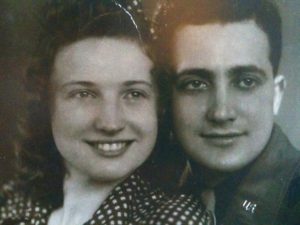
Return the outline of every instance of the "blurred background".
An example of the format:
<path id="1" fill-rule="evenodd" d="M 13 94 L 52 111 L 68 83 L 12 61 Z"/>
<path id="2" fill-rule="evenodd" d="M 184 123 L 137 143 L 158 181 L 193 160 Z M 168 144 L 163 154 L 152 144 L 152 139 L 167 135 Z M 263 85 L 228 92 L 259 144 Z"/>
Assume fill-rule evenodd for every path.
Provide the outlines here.
<path id="1" fill-rule="evenodd" d="M 39 8 L 43 1 L 31 0 L 0 0 L 0 136 L 0 184 L 10 178 L 13 172 L 13 145 L 12 140 L 17 134 L 16 130 L 17 128 L 15 123 L 17 113 L 22 109 L 22 92 L 21 79 L 26 70 L 32 52 L 37 39 L 38 29 Z M 280 8 L 283 20 L 283 54 L 280 71 L 282 74 L 286 75 L 288 83 L 280 113 L 276 119 L 283 129 L 288 135 L 292 143 L 300 149 L 300 87 L 300 75 L 297 74 L 300 69 L 300 0 L 276 0 Z M 150 13 L 156 0 L 143 0 L 148 13 Z"/>
<path id="2" fill-rule="evenodd" d="M 280 125 L 287 134 L 293 144 L 300 150 L 300 87 L 299 89 L 300 81 L 300 59 L 300 0 L 276 0 L 280 8 L 282 16 L 283 22 L 283 54 L 281 62 L 280 72 L 287 76 L 287 86 L 285 94 L 281 108 L 277 120 Z"/>

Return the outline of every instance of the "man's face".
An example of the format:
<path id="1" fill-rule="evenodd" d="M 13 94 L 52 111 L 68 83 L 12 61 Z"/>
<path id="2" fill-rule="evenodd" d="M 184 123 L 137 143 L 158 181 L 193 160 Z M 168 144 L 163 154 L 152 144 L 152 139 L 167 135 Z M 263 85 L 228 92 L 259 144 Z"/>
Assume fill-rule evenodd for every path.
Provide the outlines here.
<path id="1" fill-rule="evenodd" d="M 223 24 L 215 23 L 204 25 L 187 25 L 178 30 L 174 38 L 173 63 L 176 71 L 172 93 L 172 107 L 175 133 L 185 152 L 199 164 L 209 169 L 226 172 L 238 170 L 251 162 L 261 153 L 269 139 L 273 125 L 273 113 L 278 109 L 282 95 L 282 89 L 284 80 L 282 76 L 273 77 L 272 67 L 269 58 L 270 47 L 266 35 L 253 20 Z"/>

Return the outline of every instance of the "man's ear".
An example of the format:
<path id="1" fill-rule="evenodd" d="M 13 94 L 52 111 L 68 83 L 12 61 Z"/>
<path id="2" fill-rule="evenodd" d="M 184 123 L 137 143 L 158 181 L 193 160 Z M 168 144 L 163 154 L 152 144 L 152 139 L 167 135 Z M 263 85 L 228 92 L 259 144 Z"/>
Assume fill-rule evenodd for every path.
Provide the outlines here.
<path id="1" fill-rule="evenodd" d="M 276 115 L 278 114 L 281 103 L 283 96 L 284 90 L 286 86 L 286 80 L 284 76 L 285 75 L 278 74 L 274 79 L 274 92 L 273 109 L 273 114 Z"/>

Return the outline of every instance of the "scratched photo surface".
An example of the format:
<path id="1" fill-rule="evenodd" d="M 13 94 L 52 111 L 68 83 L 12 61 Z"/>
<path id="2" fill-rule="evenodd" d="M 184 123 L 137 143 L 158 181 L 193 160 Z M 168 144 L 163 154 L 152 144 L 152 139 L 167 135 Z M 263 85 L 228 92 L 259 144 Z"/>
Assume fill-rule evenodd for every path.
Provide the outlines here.
<path id="1" fill-rule="evenodd" d="M 18 113 L 22 111 L 23 107 L 23 100 L 22 80 L 30 61 L 36 43 L 39 30 L 38 20 L 41 16 L 38 11 L 44 1 L 12 0 L 0 0 L 0 133 L 1 137 L 0 146 L 0 185 L 13 178 L 14 172 L 15 158 L 13 150 L 14 146 L 13 140 L 18 134 L 18 128 L 16 122 Z M 299 74 L 300 68 L 300 2 L 297 0 L 276 0 L 279 7 L 282 18 L 283 38 L 283 51 L 279 70 L 279 74 L 284 74 L 287 80 L 287 85 L 279 113 L 276 117 L 276 121 L 287 135 L 292 143 L 296 148 L 300 149 L 300 78 Z M 144 5 L 146 13 L 151 17 L 156 0 L 144 0 Z M 251 202 L 246 201 L 244 206 L 252 211 L 253 207 Z"/>

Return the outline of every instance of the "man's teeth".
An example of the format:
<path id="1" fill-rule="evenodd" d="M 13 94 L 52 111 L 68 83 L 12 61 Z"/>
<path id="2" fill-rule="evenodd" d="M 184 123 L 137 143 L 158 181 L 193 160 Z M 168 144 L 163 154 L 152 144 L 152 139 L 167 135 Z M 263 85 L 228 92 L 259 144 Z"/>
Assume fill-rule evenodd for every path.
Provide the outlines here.
<path id="1" fill-rule="evenodd" d="M 98 149 L 105 151 L 117 151 L 125 147 L 126 146 L 126 142 L 120 142 L 118 143 L 100 143 L 97 145 Z"/>

